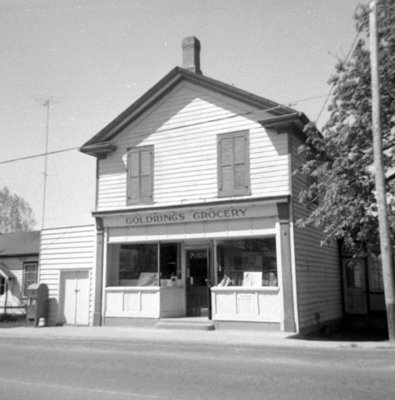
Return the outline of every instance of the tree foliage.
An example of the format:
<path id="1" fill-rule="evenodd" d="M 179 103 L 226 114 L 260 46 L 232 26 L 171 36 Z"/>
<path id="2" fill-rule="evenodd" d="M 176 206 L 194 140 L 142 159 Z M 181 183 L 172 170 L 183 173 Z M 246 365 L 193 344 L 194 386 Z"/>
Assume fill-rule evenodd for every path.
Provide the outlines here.
<path id="1" fill-rule="evenodd" d="M 310 187 L 301 193 L 300 200 L 307 208 L 315 204 L 308 218 L 298 222 L 302 226 L 312 225 L 323 229 L 326 242 L 335 239 L 343 239 L 348 247 L 352 249 L 360 248 L 359 243 L 364 243 L 371 247 L 377 245 L 379 239 L 376 201 L 374 187 L 371 102 L 371 81 L 369 39 L 369 13 L 368 6 L 359 6 L 356 11 L 355 18 L 358 41 L 348 60 L 339 61 L 335 67 L 335 72 L 328 82 L 333 85 L 333 93 L 328 110 L 331 115 L 320 133 L 312 123 L 306 127 L 307 142 L 299 151 L 304 155 L 305 162 L 298 172 L 312 177 Z M 395 132 L 395 2 L 391 0 L 379 0 L 378 6 L 379 75 L 381 84 L 381 114 L 385 169 L 388 175 L 394 166 Z M 395 194 L 394 182 L 389 180 L 387 184 L 387 196 L 390 200 Z M 395 216 L 391 214 L 389 218 L 392 237 L 395 232 Z"/>
<path id="2" fill-rule="evenodd" d="M 27 231 L 32 230 L 36 222 L 35 221 L 32 210 L 28 203 L 22 198 L 10 192 L 8 188 L 4 187 L 0 192 L 0 233 L 6 233 L 18 231 Z"/>

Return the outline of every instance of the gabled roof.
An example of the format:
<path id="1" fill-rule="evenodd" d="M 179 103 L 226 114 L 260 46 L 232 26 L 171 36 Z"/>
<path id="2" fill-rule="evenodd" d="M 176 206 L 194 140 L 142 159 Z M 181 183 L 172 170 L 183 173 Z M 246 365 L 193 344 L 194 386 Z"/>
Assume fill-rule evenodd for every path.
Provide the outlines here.
<path id="1" fill-rule="evenodd" d="M 8 268 L 5 264 L 0 262 L 0 276 L 8 280 L 9 279 L 15 278 L 15 276 Z"/>
<path id="2" fill-rule="evenodd" d="M 40 231 L 31 231 L 27 232 L 22 231 L 18 232 L 0 234 L 0 258 L 3 257 L 30 255 L 38 255 L 40 246 Z"/>
<path id="3" fill-rule="evenodd" d="M 253 106 L 262 111 L 267 110 L 265 114 L 264 120 L 260 121 L 263 125 L 267 121 L 269 126 L 278 126 L 286 120 L 287 125 L 297 121 L 299 125 L 303 126 L 309 121 L 305 115 L 283 105 L 219 81 L 190 71 L 180 67 L 176 67 L 129 107 L 88 141 L 80 148 L 81 152 L 97 156 L 103 156 L 115 150 L 115 146 L 109 142 L 127 126 L 134 121 L 179 84 L 183 81 L 189 82 L 208 89 L 244 103 Z M 269 112 L 271 117 L 267 118 Z"/>

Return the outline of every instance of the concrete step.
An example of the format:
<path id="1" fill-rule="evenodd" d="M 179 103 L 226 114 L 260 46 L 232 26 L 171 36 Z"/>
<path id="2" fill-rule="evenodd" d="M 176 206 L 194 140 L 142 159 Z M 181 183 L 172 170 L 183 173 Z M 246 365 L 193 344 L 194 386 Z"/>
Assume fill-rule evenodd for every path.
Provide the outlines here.
<path id="1" fill-rule="evenodd" d="M 206 318 L 165 318 L 159 320 L 155 325 L 156 328 L 163 329 L 169 329 L 190 330 L 214 330 L 215 328 L 214 324 Z"/>

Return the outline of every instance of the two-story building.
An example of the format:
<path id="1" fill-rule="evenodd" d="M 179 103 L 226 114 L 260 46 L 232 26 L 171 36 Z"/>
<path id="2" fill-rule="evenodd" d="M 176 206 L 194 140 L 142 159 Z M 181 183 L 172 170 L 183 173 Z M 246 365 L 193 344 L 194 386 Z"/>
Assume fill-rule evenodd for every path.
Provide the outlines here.
<path id="1" fill-rule="evenodd" d="M 309 121 L 305 115 L 290 108 L 203 75 L 200 68 L 200 43 L 195 37 L 183 39 L 183 67 L 174 68 L 133 104 L 81 147 L 81 152 L 97 157 L 97 193 L 94 214 L 97 228 L 97 248 L 92 311 L 94 325 L 153 323 L 165 318 L 192 317 L 210 318 L 216 327 L 240 326 L 296 332 L 311 329 L 340 319 L 343 313 L 341 279 L 337 247 L 320 247 L 321 233 L 311 228 L 298 228 L 294 222 L 306 213 L 297 201 L 298 192 L 306 183 L 306 178 L 292 173 L 301 162 L 297 149 L 304 140 L 303 127 Z"/>

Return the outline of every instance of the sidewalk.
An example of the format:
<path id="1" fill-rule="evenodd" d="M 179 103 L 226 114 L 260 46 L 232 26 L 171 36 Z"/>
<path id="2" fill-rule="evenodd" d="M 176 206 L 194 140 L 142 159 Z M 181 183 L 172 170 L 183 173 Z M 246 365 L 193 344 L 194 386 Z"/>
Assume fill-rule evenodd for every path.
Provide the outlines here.
<path id="1" fill-rule="evenodd" d="M 59 327 L 16 327 L 0 329 L 0 338 L 26 338 L 46 340 L 65 340 L 70 339 L 88 341 L 112 341 L 164 343 L 177 342 L 184 345 L 201 343 L 216 345 L 250 346 L 267 347 L 293 347 L 325 349 L 354 348 L 395 350 L 395 345 L 385 341 L 349 341 L 311 340 L 294 338 L 292 334 L 282 332 L 231 330 L 218 330 L 208 331 L 198 330 L 164 329 L 140 327 L 93 327 L 61 326 Z"/>

